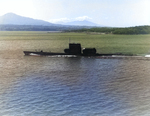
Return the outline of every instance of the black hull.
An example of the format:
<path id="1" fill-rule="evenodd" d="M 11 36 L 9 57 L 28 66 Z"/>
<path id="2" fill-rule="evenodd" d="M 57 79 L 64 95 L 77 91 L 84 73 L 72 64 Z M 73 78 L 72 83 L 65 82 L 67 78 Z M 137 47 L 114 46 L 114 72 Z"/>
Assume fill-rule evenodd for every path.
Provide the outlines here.
<path id="1" fill-rule="evenodd" d="M 26 56 L 43 56 L 56 57 L 78 57 L 83 55 L 77 55 L 71 54 L 61 53 L 47 52 L 37 52 L 27 51 L 23 51 Z"/>
<path id="2" fill-rule="evenodd" d="M 78 57 L 76 56 L 80 57 L 78 56 L 102 56 L 102 54 L 98 54 L 92 55 L 88 54 L 90 55 L 78 54 L 73 54 L 61 53 L 47 52 L 41 52 L 27 51 L 23 51 L 26 56 L 67 56 L 65 57 L 70 56 L 76 57 L 74 56 Z"/>
<path id="3" fill-rule="evenodd" d="M 24 51 L 24 54 L 27 55 L 40 55 L 44 56 L 53 55 L 69 55 L 65 53 L 60 53 L 46 52 L 38 52 L 28 51 Z"/>
<path id="4" fill-rule="evenodd" d="M 129 55 L 118 54 L 120 53 L 112 54 L 99 54 L 97 53 L 93 55 L 94 54 L 86 54 L 86 55 L 84 54 L 80 54 L 76 55 L 78 54 L 74 54 L 60 53 L 48 52 L 44 52 L 40 51 L 42 52 L 27 51 L 23 51 L 26 56 L 77 56 L 75 57 L 80 56 L 107 56 L 105 57 L 109 56 L 107 57 L 116 55 L 119 56 L 135 56 L 130 54 L 131 55 L 127 54 Z"/>

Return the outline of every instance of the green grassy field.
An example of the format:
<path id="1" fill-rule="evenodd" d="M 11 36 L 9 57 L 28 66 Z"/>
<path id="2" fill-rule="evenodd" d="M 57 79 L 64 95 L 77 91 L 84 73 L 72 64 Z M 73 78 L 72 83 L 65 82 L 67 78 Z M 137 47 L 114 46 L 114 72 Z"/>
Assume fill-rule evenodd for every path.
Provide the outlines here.
<path id="1" fill-rule="evenodd" d="M 146 54 L 150 52 L 150 35 L 122 35 L 102 34 L 97 34 L 77 33 L 58 33 L 38 32 L 26 32 L 20 31 L 15 32 L 7 31 L 1 31 L 0 34 L 0 41 L 13 41 L 17 40 L 21 41 L 31 42 L 31 45 L 28 44 L 28 47 L 27 45 L 22 48 L 25 49 L 34 49 L 34 40 L 35 42 L 39 41 L 39 45 L 35 46 L 35 49 L 41 48 L 47 50 L 53 48 L 60 48 L 62 49 L 68 47 L 69 38 L 72 43 L 81 43 L 81 44 L 83 48 L 86 47 L 86 48 L 90 47 L 94 47 L 96 48 L 98 53 L 114 53 L 133 54 Z M 23 46 L 23 45 L 24 44 L 20 45 Z"/>

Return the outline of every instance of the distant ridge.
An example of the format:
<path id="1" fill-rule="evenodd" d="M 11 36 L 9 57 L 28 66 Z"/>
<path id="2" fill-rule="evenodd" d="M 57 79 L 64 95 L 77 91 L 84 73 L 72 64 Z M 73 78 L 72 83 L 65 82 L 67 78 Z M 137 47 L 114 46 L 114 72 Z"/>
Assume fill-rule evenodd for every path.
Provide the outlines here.
<path id="1" fill-rule="evenodd" d="M 64 25 L 68 25 L 81 26 L 101 26 L 97 24 L 86 20 L 82 20 L 84 21 L 76 21 L 64 23 Z"/>
<path id="2" fill-rule="evenodd" d="M 50 23 L 42 20 L 39 20 L 26 17 L 20 16 L 16 14 L 12 13 L 8 13 L 2 16 L 0 16 L 0 24 L 6 25 L 6 24 L 21 25 L 36 25 L 49 26 L 53 26 L 57 24 Z"/>

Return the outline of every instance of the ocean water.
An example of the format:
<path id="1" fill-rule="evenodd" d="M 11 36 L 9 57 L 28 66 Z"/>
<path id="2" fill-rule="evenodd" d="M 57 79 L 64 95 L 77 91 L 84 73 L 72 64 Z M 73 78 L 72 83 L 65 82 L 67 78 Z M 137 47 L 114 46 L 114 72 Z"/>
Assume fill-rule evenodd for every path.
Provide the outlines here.
<path id="1" fill-rule="evenodd" d="M 56 58 L 44 57 L 24 56 L 21 49 L 16 48 L 12 50 L 8 49 L 9 45 L 5 50 L 1 45 L 0 56 L 0 116 L 149 116 L 150 114 L 150 59 L 122 58 L 106 59 L 82 57 L 84 58 Z"/>

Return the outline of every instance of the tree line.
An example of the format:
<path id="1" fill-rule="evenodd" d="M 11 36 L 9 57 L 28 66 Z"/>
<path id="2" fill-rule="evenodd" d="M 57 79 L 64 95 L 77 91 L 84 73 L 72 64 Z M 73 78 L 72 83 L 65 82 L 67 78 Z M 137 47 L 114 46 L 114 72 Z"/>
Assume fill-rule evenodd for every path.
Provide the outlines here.
<path id="1" fill-rule="evenodd" d="M 49 26 L 35 25 L 12 25 L 6 24 L 8 25 L 0 25 L 0 31 L 58 31 L 73 30 L 78 30 L 83 28 L 87 28 L 89 27 L 81 26 L 67 26 L 63 25 L 53 26 Z"/>
<path id="2" fill-rule="evenodd" d="M 67 26 L 63 25 L 55 26 L 49 26 L 33 25 L 0 25 L 0 31 L 56 31 L 73 32 L 88 32 L 86 33 L 94 32 L 98 33 L 113 34 L 132 34 L 130 35 L 139 34 L 150 34 L 150 26 L 138 26 L 134 27 L 120 28 L 104 27 L 97 27 L 81 26 Z"/>
<path id="3" fill-rule="evenodd" d="M 133 27 L 121 28 L 117 28 L 103 27 L 96 27 L 88 29 L 84 29 L 86 28 L 77 30 L 71 30 L 74 32 L 95 32 L 99 33 L 112 34 L 132 34 L 130 35 L 139 34 L 150 34 L 150 26 L 135 26 L 137 27 Z"/>

